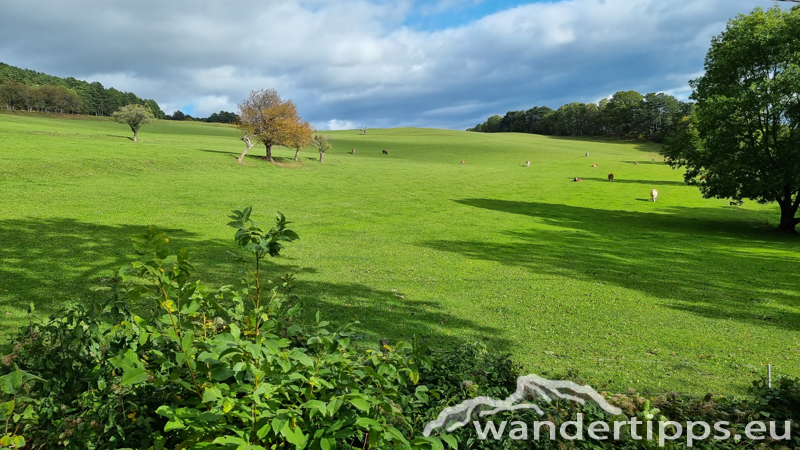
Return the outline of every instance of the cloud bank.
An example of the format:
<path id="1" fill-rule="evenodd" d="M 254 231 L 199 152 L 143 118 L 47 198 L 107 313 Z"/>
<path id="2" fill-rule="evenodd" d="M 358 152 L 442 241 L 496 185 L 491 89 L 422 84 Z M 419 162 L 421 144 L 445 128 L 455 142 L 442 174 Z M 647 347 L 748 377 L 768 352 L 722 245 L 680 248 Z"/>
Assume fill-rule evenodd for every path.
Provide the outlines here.
<path id="1" fill-rule="evenodd" d="M 495 2 L 464 0 L 412 1 L 350 0 L 270 1 L 236 0 L 217 2 L 143 0 L 123 3 L 83 0 L 69 2 L 0 0 L 0 62 L 48 73 L 95 81 L 157 100 L 167 114 L 179 108 L 201 117 L 221 110 L 236 111 L 236 105 L 253 89 L 275 88 L 285 98 L 293 98 L 301 115 L 319 127 L 333 129 L 369 127 L 420 126 L 462 129 L 485 120 L 490 115 L 542 104 L 554 108 L 571 101 L 592 102 L 621 90 L 668 92 L 683 98 L 689 93 L 688 81 L 702 73 L 703 60 L 712 37 L 723 30 L 728 19 L 759 6 L 769 8 L 773 3 L 760 0 L 569 0 L 531 3 Z"/>

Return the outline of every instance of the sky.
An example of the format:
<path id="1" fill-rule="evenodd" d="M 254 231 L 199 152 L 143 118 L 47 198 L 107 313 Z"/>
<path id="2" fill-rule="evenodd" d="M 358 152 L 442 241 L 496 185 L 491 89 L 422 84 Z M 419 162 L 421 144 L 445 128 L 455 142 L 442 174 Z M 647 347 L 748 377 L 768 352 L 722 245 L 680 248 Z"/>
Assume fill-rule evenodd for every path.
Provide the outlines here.
<path id="1" fill-rule="evenodd" d="M 558 107 L 569 102 L 596 102 L 619 91 L 665 92 L 685 101 L 691 92 L 688 81 L 702 75 L 704 59 L 712 38 L 724 31 L 728 20 L 759 7 L 768 8 L 777 3 L 764 0 L 338 0 L 140 0 L 125 2 L 102 0 L 0 0 L 0 62 L 62 77 L 75 77 L 156 100 L 167 115 L 177 110 L 200 118 L 222 110 L 234 112 L 251 90 L 275 88 L 284 99 L 293 99 L 301 116 L 320 129 L 382 128 L 403 126 L 463 129 L 485 121 L 489 116 L 539 106 Z"/>

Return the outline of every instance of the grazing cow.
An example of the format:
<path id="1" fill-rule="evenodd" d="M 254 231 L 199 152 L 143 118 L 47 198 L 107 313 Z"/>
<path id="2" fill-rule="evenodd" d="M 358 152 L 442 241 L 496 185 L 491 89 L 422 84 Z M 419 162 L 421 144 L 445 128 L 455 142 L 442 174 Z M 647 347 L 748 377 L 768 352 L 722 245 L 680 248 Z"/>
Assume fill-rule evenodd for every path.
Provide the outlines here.
<path id="1" fill-rule="evenodd" d="M 653 157 L 652 161 L 656 161 Z"/>
<path id="2" fill-rule="evenodd" d="M 581 182 L 584 181 L 580 178 L 575 177 L 573 181 L 576 182 Z"/>
<path id="3" fill-rule="evenodd" d="M 384 149 L 382 151 L 383 154 L 387 154 L 388 156 L 388 151 Z"/>
<path id="4" fill-rule="evenodd" d="M 639 164 L 638 160 L 636 163 L 635 161 L 635 165 L 638 165 Z"/>
<path id="5" fill-rule="evenodd" d="M 614 174 L 612 173 L 611 172 L 608 176 L 608 180 L 610 181 L 614 181 Z"/>
<path id="6" fill-rule="evenodd" d="M 587 151 L 585 154 L 585 157 L 588 157 L 589 155 L 589 154 Z"/>
<path id="7" fill-rule="evenodd" d="M 655 202 L 656 202 L 658 196 L 658 192 L 656 189 L 652 189 L 651 192 L 651 197 L 654 203 Z"/>
<path id="8" fill-rule="evenodd" d="M 465 166 L 465 162 L 463 159 L 461 162 L 462 167 L 463 166 Z"/>
<path id="9" fill-rule="evenodd" d="M 526 161 L 526 167 L 530 167 L 530 161 L 528 161 L 530 160 Z"/>
<path id="10" fill-rule="evenodd" d="M 592 164 L 591 167 L 598 167 L 598 164 L 596 163 L 594 164 Z"/>
<path id="11" fill-rule="evenodd" d="M 356 152 L 355 148 L 354 150 L 353 148 L 351 151 L 351 154 L 355 154 Z"/>

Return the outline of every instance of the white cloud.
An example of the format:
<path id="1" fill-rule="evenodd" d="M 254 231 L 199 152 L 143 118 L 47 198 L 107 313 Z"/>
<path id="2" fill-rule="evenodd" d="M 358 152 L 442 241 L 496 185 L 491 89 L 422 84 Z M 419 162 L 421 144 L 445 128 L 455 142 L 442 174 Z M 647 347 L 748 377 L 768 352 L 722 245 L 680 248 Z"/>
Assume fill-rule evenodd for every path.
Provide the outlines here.
<path id="1" fill-rule="evenodd" d="M 327 122 L 327 130 L 347 130 L 359 128 L 355 126 L 354 122 L 350 121 L 345 121 L 334 119 Z"/>

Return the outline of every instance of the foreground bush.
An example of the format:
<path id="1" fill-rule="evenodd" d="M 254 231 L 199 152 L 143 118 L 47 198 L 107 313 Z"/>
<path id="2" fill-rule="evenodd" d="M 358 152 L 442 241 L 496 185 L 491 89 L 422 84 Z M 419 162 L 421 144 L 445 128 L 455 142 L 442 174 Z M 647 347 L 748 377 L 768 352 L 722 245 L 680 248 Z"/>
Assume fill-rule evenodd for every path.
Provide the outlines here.
<path id="1" fill-rule="evenodd" d="M 36 448 L 198 448 L 256 449 L 269 448 L 304 448 L 315 449 L 379 447 L 444 448 L 440 438 L 413 437 L 422 425 L 406 420 L 408 410 L 425 408 L 435 394 L 419 383 L 419 366 L 430 362 L 414 345 L 402 342 L 381 351 L 360 350 L 351 343 L 352 323 L 335 330 L 317 314 L 315 323 L 305 324 L 297 320 L 299 309 L 282 291 L 291 283 L 291 275 L 274 284 L 261 279 L 262 259 L 280 254 L 284 244 L 298 238 L 281 214 L 268 232 L 251 221 L 249 207 L 232 215 L 236 241 L 253 256 L 245 266 L 252 280 L 241 290 L 226 285 L 210 294 L 200 282 L 192 279 L 193 268 L 184 249 L 172 254 L 168 248 L 169 237 L 152 227 L 132 241 L 141 259 L 120 270 L 121 286 L 117 286 L 109 303 L 98 309 L 76 308 L 43 324 L 32 324 L 21 332 L 4 358 L 5 371 L 22 380 L 16 385 L 21 394 L 5 402 L 5 442 L 10 446 L 29 445 Z"/>

